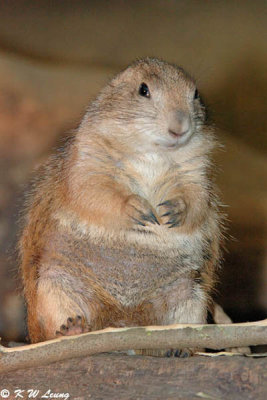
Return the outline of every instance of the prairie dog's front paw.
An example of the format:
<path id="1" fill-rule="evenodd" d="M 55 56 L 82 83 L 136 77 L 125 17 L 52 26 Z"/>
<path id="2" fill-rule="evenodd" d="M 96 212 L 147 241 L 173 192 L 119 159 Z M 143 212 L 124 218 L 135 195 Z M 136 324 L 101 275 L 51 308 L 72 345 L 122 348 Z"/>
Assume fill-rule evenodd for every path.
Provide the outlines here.
<path id="1" fill-rule="evenodd" d="M 128 197 L 128 198 L 126 203 L 124 207 L 124 211 L 125 215 L 128 220 L 128 224 L 132 227 L 136 225 L 144 227 L 150 224 L 160 224 L 156 216 L 156 212 L 152 207 L 147 200 L 137 195 L 132 195 Z"/>
<path id="2" fill-rule="evenodd" d="M 165 201 L 159 204 L 158 207 L 160 207 L 161 213 L 162 211 L 161 217 L 166 225 L 170 228 L 177 227 L 183 225 L 186 215 L 186 211 L 187 207 L 185 202 L 182 197 L 178 197 L 173 199 Z"/>

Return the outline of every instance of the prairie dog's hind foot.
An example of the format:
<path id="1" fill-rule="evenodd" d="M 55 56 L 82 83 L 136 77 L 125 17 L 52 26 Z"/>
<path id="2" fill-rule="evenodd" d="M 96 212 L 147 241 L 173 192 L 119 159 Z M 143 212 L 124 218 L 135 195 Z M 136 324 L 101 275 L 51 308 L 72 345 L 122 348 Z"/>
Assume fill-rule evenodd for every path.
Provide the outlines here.
<path id="1" fill-rule="evenodd" d="M 193 356 L 196 351 L 199 351 L 199 349 L 183 348 L 185 349 L 149 349 L 135 350 L 136 355 L 143 355 L 157 357 L 168 357 L 168 358 L 172 357 L 183 358 L 188 358 L 192 356 Z"/>
<path id="2" fill-rule="evenodd" d="M 60 329 L 56 332 L 56 337 L 67 336 L 77 335 L 91 331 L 91 327 L 88 324 L 85 319 L 78 315 L 75 318 L 69 317 L 66 322 L 66 324 L 61 325 Z"/>

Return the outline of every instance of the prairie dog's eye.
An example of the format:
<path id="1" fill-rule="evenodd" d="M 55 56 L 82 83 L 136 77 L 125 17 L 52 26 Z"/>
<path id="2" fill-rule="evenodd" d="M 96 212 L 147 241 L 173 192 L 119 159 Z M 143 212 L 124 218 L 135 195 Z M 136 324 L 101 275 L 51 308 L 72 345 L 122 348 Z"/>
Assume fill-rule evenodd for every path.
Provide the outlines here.
<path id="1" fill-rule="evenodd" d="M 198 99 L 199 97 L 199 93 L 197 89 L 195 89 L 194 95 L 194 99 Z"/>
<path id="2" fill-rule="evenodd" d="M 150 95 L 149 89 L 146 83 L 142 83 L 139 88 L 139 93 L 141 96 L 149 98 L 150 96 Z"/>

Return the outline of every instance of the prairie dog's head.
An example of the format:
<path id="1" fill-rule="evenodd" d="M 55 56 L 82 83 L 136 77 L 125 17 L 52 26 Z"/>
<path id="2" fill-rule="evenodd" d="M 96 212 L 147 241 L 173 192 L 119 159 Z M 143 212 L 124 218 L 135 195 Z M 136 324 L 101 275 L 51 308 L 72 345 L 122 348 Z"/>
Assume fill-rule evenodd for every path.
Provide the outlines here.
<path id="1" fill-rule="evenodd" d="M 195 135 L 199 135 L 205 119 L 205 111 L 199 97 L 195 83 L 183 69 L 156 59 L 147 58 L 136 62 L 113 78 L 109 84 L 101 91 L 97 99 L 90 107 L 85 122 L 90 120 L 100 133 L 111 139 L 115 136 L 118 141 L 126 143 L 136 150 L 145 150 L 150 151 L 164 149 L 176 149 L 186 144 Z"/>

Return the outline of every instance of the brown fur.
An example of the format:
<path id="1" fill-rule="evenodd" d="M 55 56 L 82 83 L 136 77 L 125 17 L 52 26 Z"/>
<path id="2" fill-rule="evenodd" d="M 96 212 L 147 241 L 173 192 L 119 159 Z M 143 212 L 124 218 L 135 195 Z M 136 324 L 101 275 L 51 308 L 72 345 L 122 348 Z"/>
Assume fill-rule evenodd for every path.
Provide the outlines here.
<path id="1" fill-rule="evenodd" d="M 53 338 L 60 327 L 70 317 L 81 315 L 94 330 L 112 326 L 162 324 L 185 322 L 204 323 L 219 259 L 220 223 L 215 192 L 210 175 L 209 154 L 214 145 L 212 133 L 205 123 L 205 111 L 198 98 L 194 98 L 195 86 L 193 81 L 182 69 L 155 59 L 144 59 L 133 64 L 113 79 L 90 106 L 76 134 L 63 150 L 54 155 L 38 173 L 29 202 L 24 231 L 20 243 L 22 270 L 28 313 L 28 327 L 31 341 L 36 342 Z M 150 98 L 142 97 L 137 90 L 143 81 L 150 89 Z M 187 123 L 190 127 L 186 134 L 180 134 Z M 178 133 L 173 135 L 169 129 Z"/>

